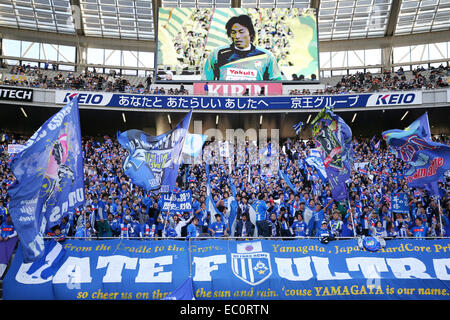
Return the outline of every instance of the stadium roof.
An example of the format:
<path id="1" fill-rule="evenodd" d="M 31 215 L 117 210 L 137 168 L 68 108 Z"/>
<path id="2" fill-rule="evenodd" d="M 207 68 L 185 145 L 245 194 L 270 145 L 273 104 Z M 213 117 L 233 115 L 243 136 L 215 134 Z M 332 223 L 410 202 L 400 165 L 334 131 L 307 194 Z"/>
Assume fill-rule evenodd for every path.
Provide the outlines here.
<path id="1" fill-rule="evenodd" d="M 293 7 L 306 8 L 311 7 L 319 9 L 319 41 L 325 41 L 380 38 L 391 36 L 450 30 L 450 0 L 0 0 L 0 34 L 7 29 L 41 31 L 57 34 L 108 39 L 143 40 L 154 42 L 155 35 L 156 7 L 262 7 L 267 8 L 275 7 L 288 8 Z"/>

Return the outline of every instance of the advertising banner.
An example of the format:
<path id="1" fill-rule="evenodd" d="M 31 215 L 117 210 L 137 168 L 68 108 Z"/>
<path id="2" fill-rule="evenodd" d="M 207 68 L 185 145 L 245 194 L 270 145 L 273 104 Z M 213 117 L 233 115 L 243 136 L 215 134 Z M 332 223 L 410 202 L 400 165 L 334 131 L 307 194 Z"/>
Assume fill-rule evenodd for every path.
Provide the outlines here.
<path id="1" fill-rule="evenodd" d="M 20 101 L 25 102 L 32 102 L 33 100 L 33 89 L 24 88 L 0 86 L 0 100 Z"/>
<path id="2" fill-rule="evenodd" d="M 394 299 L 450 299 L 449 287 L 450 283 L 450 240 L 411 240 L 403 239 L 386 241 L 386 246 L 375 252 L 367 251 L 359 246 L 357 240 L 338 240 L 323 244 L 317 239 L 307 239 L 287 241 L 267 240 L 251 241 L 217 240 L 128 240 L 119 239 L 100 241 L 68 240 L 60 246 L 54 246 L 49 252 L 44 266 L 22 263 L 22 250 L 18 250 L 13 262 L 5 277 L 3 285 L 3 299 L 56 299 L 87 300 L 164 299 L 192 276 L 192 288 L 195 299 L 316 299 L 356 299 L 361 300 Z"/>
<path id="3" fill-rule="evenodd" d="M 130 108 L 140 108 L 160 110 L 181 110 L 192 109 L 196 110 L 245 111 L 283 110 L 320 109 L 327 107 L 335 109 L 352 108 L 379 107 L 402 105 L 413 105 L 422 103 L 422 95 L 420 91 L 397 93 L 393 95 L 388 93 L 382 94 L 352 94 L 330 95 L 290 96 L 247 96 L 234 97 L 204 96 L 179 96 L 115 93 L 70 91 L 64 90 L 55 90 L 55 104 L 66 104 L 76 96 L 79 96 L 79 104 L 92 106 Z"/>
<path id="4" fill-rule="evenodd" d="M 225 96 L 242 96 L 248 88 L 248 95 L 252 96 L 265 95 L 273 96 L 278 95 L 283 95 L 283 90 L 282 83 L 215 83 L 207 83 L 208 87 L 208 95 Z M 193 83 L 194 95 L 205 95 L 205 83 Z"/>

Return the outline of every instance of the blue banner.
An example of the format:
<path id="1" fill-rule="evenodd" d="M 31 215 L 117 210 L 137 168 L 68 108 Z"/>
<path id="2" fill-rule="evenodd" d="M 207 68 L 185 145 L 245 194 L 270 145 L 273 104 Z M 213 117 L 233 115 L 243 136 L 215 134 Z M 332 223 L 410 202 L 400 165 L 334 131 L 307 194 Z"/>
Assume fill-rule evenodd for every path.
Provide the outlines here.
<path id="1" fill-rule="evenodd" d="M 36 260 L 43 254 L 44 248 L 43 235 L 54 226 L 59 224 L 63 216 L 67 214 L 84 203 L 84 181 L 81 136 L 78 106 L 78 100 L 74 99 L 41 126 L 27 142 L 24 149 L 12 160 L 11 168 L 17 180 L 7 191 L 11 197 L 10 208 L 10 213 L 24 251 L 24 259 L 28 262 Z"/>
<path id="2" fill-rule="evenodd" d="M 174 212 L 180 214 L 184 212 L 192 212 L 192 194 L 190 190 L 176 193 L 168 193 L 162 194 L 162 207 L 161 211 L 167 211 Z"/>
<path id="3" fill-rule="evenodd" d="M 392 210 L 395 213 L 409 214 L 409 207 L 408 194 L 406 193 L 394 193 L 393 195 L 392 193 L 390 200 L 391 200 Z"/>
<path id="4" fill-rule="evenodd" d="M 117 133 L 117 139 L 122 146 L 127 149 L 129 153 L 124 162 L 123 166 L 125 174 L 137 185 L 143 188 L 147 191 L 153 190 L 163 193 L 172 192 L 174 188 L 180 163 L 180 157 L 191 119 L 192 111 L 190 111 L 178 125 L 173 129 L 165 133 L 158 136 L 152 136 L 142 131 L 135 129 Z"/>
<path id="5" fill-rule="evenodd" d="M 357 299 L 366 300 L 425 299 L 450 300 L 450 240 L 413 240 L 403 239 L 386 241 L 385 247 L 373 252 L 360 247 L 357 240 L 336 240 L 323 245 L 319 240 L 311 239 L 284 241 L 270 240 L 248 241 L 222 240 L 193 240 L 189 242 L 180 240 L 117 240 L 99 241 L 68 240 L 62 245 L 64 257 L 59 262 L 61 249 L 48 256 L 47 265 L 28 274 L 32 264 L 22 263 L 22 251 L 17 253 L 3 283 L 4 300 L 24 299 L 115 300 L 130 300 L 163 299 L 171 296 L 192 275 L 192 288 L 195 299 L 316 299 Z M 53 267 L 61 262 L 59 269 Z M 53 275 L 47 268 L 52 268 Z"/>
<path id="6" fill-rule="evenodd" d="M 128 94 L 97 92 L 87 92 L 56 90 L 55 95 L 56 103 L 64 104 L 68 102 L 76 96 L 79 96 L 80 104 L 89 105 L 128 108 L 132 108 L 184 110 L 190 109 L 203 110 L 233 110 L 237 111 L 242 110 L 285 110 L 308 109 L 320 109 L 327 107 L 336 109 L 347 108 L 381 107 L 403 105 L 417 105 L 422 103 L 422 91 L 389 92 L 366 94 L 315 95 L 305 96 L 242 97 L 190 96 L 151 95 L 133 94 Z"/>
<path id="7" fill-rule="evenodd" d="M 429 190 L 433 190 L 431 184 L 436 182 L 444 177 L 445 172 L 450 169 L 450 146 L 434 142 L 431 138 L 427 113 L 426 113 L 403 130 L 395 129 L 383 132 L 383 138 L 387 141 L 388 145 L 394 149 L 397 157 L 407 163 L 408 167 L 405 168 L 404 175 L 408 187 L 413 188 L 425 188 Z"/>
<path id="8" fill-rule="evenodd" d="M 323 162 L 330 186 L 332 194 L 334 200 L 344 200 L 348 198 L 348 194 L 346 188 L 346 183 L 350 178 L 351 171 L 353 164 L 352 132 L 350 128 L 341 117 L 337 116 L 330 108 L 324 108 L 311 123 L 313 127 L 313 137 L 315 141 L 319 146 L 323 155 Z"/>

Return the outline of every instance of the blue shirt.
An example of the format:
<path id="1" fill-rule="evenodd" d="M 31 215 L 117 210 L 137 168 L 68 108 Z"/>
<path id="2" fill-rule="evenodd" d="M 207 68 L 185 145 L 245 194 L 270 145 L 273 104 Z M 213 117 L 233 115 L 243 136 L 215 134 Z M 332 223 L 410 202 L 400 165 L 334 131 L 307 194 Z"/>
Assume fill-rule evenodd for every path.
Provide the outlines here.
<path id="1" fill-rule="evenodd" d="M 304 221 L 294 221 L 291 227 L 293 232 L 295 236 L 307 236 L 309 231 L 307 225 Z"/>
<path id="2" fill-rule="evenodd" d="M 224 236 L 224 233 L 226 229 L 226 226 L 224 222 L 218 222 L 216 221 L 210 225 L 210 229 L 216 232 L 214 234 L 213 236 L 218 237 Z"/>
<path id="3" fill-rule="evenodd" d="M 3 217 L 3 219 L 5 219 L 4 216 L 5 217 L 7 213 L 7 209 L 4 207 L 0 207 L 0 217 Z"/>
<path id="4" fill-rule="evenodd" d="M 177 233 L 175 229 L 171 227 L 167 227 L 165 230 L 165 236 L 168 237 L 177 237 Z"/>
<path id="5" fill-rule="evenodd" d="M 197 227 L 193 224 L 189 224 L 187 227 L 187 239 L 191 238 L 198 237 L 199 233 L 199 231 Z"/>
<path id="6" fill-rule="evenodd" d="M 411 229 L 410 231 L 413 235 L 413 237 L 418 237 L 416 238 L 422 237 L 426 237 L 428 231 L 428 227 L 427 227 L 423 224 L 420 226 L 414 225 Z"/>
<path id="7" fill-rule="evenodd" d="M 266 204 L 264 200 L 259 200 L 258 204 L 256 209 L 257 213 L 256 221 L 261 221 L 266 220 L 267 205 Z"/>
<path id="8" fill-rule="evenodd" d="M 60 225 L 61 233 L 63 236 L 67 237 L 70 229 L 70 223 L 63 223 Z"/>
<path id="9" fill-rule="evenodd" d="M 198 225 L 200 226 L 207 225 L 207 218 L 208 214 L 207 210 L 203 210 L 203 208 L 201 211 L 194 215 L 199 219 L 199 221 Z"/>
<path id="10" fill-rule="evenodd" d="M 327 229 L 329 228 L 323 228 L 321 227 L 318 231 L 317 236 L 320 238 L 327 236 L 331 236 L 331 234 L 329 230 Z"/>
<path id="11" fill-rule="evenodd" d="M 4 238 L 8 237 L 15 234 L 15 228 L 13 224 L 8 224 L 5 222 L 3 222 L 1 226 L 1 237 Z"/>

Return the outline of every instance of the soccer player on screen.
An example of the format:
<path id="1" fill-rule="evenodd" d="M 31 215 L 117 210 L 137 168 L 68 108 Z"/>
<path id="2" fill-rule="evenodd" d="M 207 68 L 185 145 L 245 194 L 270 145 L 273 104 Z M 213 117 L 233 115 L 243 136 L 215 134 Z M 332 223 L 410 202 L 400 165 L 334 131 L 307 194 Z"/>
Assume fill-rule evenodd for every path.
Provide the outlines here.
<path id="1" fill-rule="evenodd" d="M 276 59 L 271 52 L 265 49 L 255 47 L 253 43 L 256 34 L 251 19 L 248 15 L 240 15 L 229 19 L 225 27 L 229 38 L 233 41 L 229 46 L 223 46 L 212 51 L 206 60 L 202 76 L 202 80 L 231 80 L 235 81 L 274 80 L 283 80 L 281 72 Z"/>

